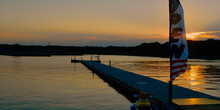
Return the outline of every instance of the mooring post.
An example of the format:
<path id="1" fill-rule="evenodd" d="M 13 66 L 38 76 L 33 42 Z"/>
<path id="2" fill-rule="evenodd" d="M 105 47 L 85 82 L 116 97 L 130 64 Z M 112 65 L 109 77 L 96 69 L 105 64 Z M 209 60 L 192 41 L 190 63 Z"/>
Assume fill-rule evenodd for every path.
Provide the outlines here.
<path id="1" fill-rule="evenodd" d="M 92 62 L 93 59 L 93 55 L 90 56 Z"/>
<path id="2" fill-rule="evenodd" d="M 109 60 L 109 66 L 111 66 L 111 60 Z"/>

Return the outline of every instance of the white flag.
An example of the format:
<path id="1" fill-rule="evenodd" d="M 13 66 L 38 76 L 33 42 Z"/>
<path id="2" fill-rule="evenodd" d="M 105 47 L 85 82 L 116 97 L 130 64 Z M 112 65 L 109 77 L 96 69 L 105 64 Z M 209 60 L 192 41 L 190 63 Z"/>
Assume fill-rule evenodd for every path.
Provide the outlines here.
<path id="1" fill-rule="evenodd" d="M 179 0 L 170 0 L 170 34 L 169 38 L 170 46 L 170 76 L 171 80 L 173 80 L 179 75 L 185 72 L 187 65 L 188 54 L 188 50 L 186 36 L 184 21 L 184 14 L 183 9 Z"/>

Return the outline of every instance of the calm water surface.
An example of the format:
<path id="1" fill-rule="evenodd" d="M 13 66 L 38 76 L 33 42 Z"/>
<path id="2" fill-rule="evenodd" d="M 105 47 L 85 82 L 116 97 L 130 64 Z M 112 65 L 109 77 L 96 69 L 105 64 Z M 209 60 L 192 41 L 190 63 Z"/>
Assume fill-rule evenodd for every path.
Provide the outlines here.
<path id="1" fill-rule="evenodd" d="M 64 56 L 42 57 L 22 57 L 0 56 L 0 71 L 0 109 L 62 109 L 85 110 L 107 110 L 120 109 L 122 110 L 126 108 L 130 105 L 129 101 L 110 87 L 98 77 L 80 63 L 72 64 L 70 62 L 70 56 Z"/>
<path id="2" fill-rule="evenodd" d="M 0 109 L 62 109 L 85 110 L 113 110 L 111 109 L 120 110 L 127 109 L 131 104 L 123 95 L 119 94 L 100 78 L 94 74 L 80 63 L 70 63 L 71 56 L 34 57 L 22 57 L 0 56 L 0 96 Z M 210 60 L 190 59 L 187 72 L 176 78 L 174 84 L 212 95 L 215 96 L 220 97 L 220 60 Z M 112 63 L 112 66 L 146 76 L 148 76 L 166 82 L 169 80 L 169 62 L 167 58 L 144 57 L 126 56 L 102 55 L 101 58 L 104 64 L 109 64 L 110 59 Z M 77 56 L 78 59 L 82 58 L 89 60 L 91 55 Z"/>

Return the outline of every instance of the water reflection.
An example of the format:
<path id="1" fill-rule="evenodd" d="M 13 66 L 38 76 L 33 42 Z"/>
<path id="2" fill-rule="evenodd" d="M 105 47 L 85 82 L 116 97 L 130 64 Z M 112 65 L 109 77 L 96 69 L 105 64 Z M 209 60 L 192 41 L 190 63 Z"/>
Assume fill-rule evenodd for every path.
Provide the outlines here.
<path id="1" fill-rule="evenodd" d="M 82 109 L 87 110 L 88 108 L 93 109 L 100 109 L 111 110 L 116 108 L 119 109 L 123 109 L 129 106 L 130 102 L 126 100 L 123 96 L 119 95 L 114 89 L 110 88 L 108 84 L 104 83 L 101 79 L 81 64 L 71 64 L 69 61 L 70 56 L 37 57 L 20 57 L 0 56 L 1 63 L 0 64 L 0 92 L 1 90 L 0 99 L 0 108 L 4 107 L 13 109 L 17 108 L 42 109 L 46 108 L 51 109 Z M 220 89 L 220 61 L 200 60 L 190 60 L 189 63 L 187 72 L 179 76 L 174 82 L 175 84 L 205 93 L 215 96 L 220 97 L 219 91 Z M 154 78 L 166 82 L 169 80 L 169 59 L 163 58 L 124 56 L 103 55 L 102 57 L 104 64 L 108 65 L 110 59 L 112 62 L 112 66 L 128 71 Z M 88 55 L 83 57 L 83 59 L 89 59 L 91 57 Z"/>
<path id="2" fill-rule="evenodd" d="M 205 77 L 204 76 L 202 73 L 204 69 L 205 68 L 201 68 L 203 67 L 199 65 L 195 65 L 193 66 L 189 66 L 189 69 L 182 75 L 189 84 L 190 85 L 194 86 L 203 84 L 205 83 L 200 81 L 203 80 L 204 80 Z M 187 83 L 186 85 L 188 85 Z"/>
<path id="3" fill-rule="evenodd" d="M 181 74 L 177 79 L 176 77 L 175 83 L 176 85 L 183 86 L 189 88 L 193 90 L 199 91 L 203 90 L 207 88 L 205 84 L 206 82 L 206 77 L 203 73 L 205 72 L 205 67 L 201 65 L 188 65 L 188 68 L 184 74 Z"/>
<path id="4" fill-rule="evenodd" d="M 0 56 L 1 63 L 0 64 L 0 92 L 1 90 L 0 99 L 0 109 L 53 109 L 59 109 L 90 110 L 103 109 L 101 110 L 123 109 L 129 106 L 130 102 L 123 96 L 119 94 L 106 83 L 104 83 L 102 79 L 95 75 L 83 65 L 79 63 L 73 64 L 69 63 L 69 56 L 37 57 L 20 57 Z"/>
<path id="5" fill-rule="evenodd" d="M 178 104 L 181 105 L 191 105 L 206 104 L 220 104 L 220 101 L 216 100 L 209 99 L 205 98 L 188 98 L 184 99 L 174 99 L 173 101 Z"/>

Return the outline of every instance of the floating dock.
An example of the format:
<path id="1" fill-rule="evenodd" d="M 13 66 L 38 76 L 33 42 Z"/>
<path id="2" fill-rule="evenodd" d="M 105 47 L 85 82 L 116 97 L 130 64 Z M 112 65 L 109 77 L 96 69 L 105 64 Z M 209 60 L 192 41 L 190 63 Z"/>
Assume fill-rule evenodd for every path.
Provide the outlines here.
<path id="1" fill-rule="evenodd" d="M 161 109 L 173 110 L 176 109 L 193 109 L 201 107 L 201 108 L 205 109 L 215 109 L 220 108 L 220 98 L 202 93 L 178 86 L 173 85 L 173 104 L 169 104 L 168 101 L 168 88 L 169 84 L 165 82 L 148 77 L 140 75 L 130 72 L 126 71 L 110 66 L 102 64 L 98 62 L 88 61 L 81 61 L 81 63 L 94 72 L 109 83 L 110 81 L 111 85 L 116 86 L 123 91 L 123 89 L 125 94 L 124 94 L 127 98 L 131 97 L 139 91 L 142 91 L 150 94 L 153 97 L 150 97 L 150 101 L 154 103 L 156 105 Z M 133 102 L 132 100 L 129 101 Z"/>

